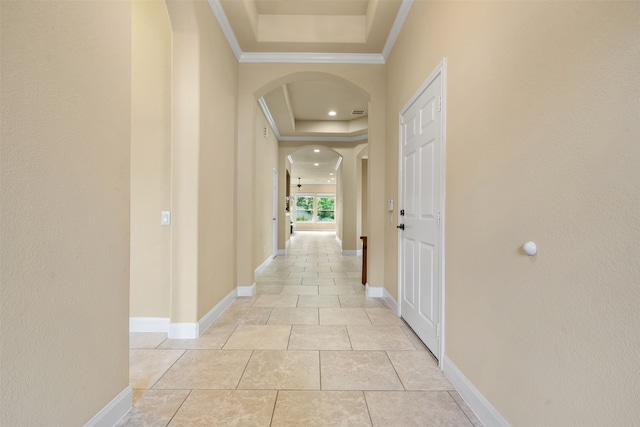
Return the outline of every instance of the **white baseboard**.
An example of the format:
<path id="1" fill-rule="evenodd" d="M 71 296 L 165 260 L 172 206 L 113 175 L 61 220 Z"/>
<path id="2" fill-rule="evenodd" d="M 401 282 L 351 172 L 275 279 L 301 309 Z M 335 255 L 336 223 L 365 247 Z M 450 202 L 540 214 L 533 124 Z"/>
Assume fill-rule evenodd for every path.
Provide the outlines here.
<path id="1" fill-rule="evenodd" d="M 284 255 L 286 254 L 286 250 L 282 249 L 279 249 L 278 251 L 278 255 Z"/>
<path id="2" fill-rule="evenodd" d="M 335 237 L 337 241 L 340 245 L 341 247 L 342 245 L 342 241 L 336 234 L 336 237 Z"/>
<path id="3" fill-rule="evenodd" d="M 197 321 L 190 323 L 169 323 L 168 338 L 171 339 L 194 339 L 199 337 L 199 330 Z"/>
<path id="4" fill-rule="evenodd" d="M 386 303 L 393 312 L 398 316 L 400 316 L 400 312 L 398 303 L 397 302 L 386 289 L 387 288 L 383 288 L 383 298 Z"/>
<path id="5" fill-rule="evenodd" d="M 226 296 L 204 316 L 199 320 L 198 325 L 199 336 L 218 319 L 223 313 L 233 302 L 237 296 L 237 291 L 238 290 L 234 289 Z"/>
<path id="6" fill-rule="evenodd" d="M 361 249 L 356 251 L 356 255 L 359 257 L 362 257 L 363 253 L 363 250 Z"/>
<path id="7" fill-rule="evenodd" d="M 478 418 L 486 427 L 509 427 L 509 424 L 498 412 L 480 392 L 464 375 L 445 354 L 442 364 L 444 376 L 446 376 Z"/>
<path id="8" fill-rule="evenodd" d="M 170 318 L 150 317 L 130 317 L 130 321 L 129 332 L 160 332 L 167 333 L 169 329 Z"/>
<path id="9" fill-rule="evenodd" d="M 112 427 L 126 415 L 132 407 L 132 386 L 128 386 L 102 409 L 83 426 L 85 427 Z"/>
<path id="10" fill-rule="evenodd" d="M 254 272 L 255 276 L 253 277 L 256 277 L 262 273 L 266 268 L 273 260 L 274 257 L 271 255 L 257 268 L 256 268 Z"/>
<path id="11" fill-rule="evenodd" d="M 382 298 L 383 296 L 383 292 L 384 288 L 382 287 L 370 287 L 368 283 L 366 283 L 365 290 L 366 288 L 366 293 L 367 297 Z"/>
<path id="12" fill-rule="evenodd" d="M 253 285 L 247 286 L 238 286 L 237 289 L 237 296 L 240 297 L 246 297 L 246 296 L 250 297 L 254 295 L 255 295 L 256 289 L 256 283 L 251 284 Z"/>
<path id="13" fill-rule="evenodd" d="M 213 324 L 215 320 L 221 316 L 224 311 L 228 308 L 235 299 L 237 295 L 237 289 L 234 289 L 226 296 L 196 323 L 169 323 L 168 338 L 173 339 L 194 339 L 199 337 L 207 328 Z"/>
<path id="14" fill-rule="evenodd" d="M 345 256 L 357 256 L 357 250 L 342 250 L 342 255 Z"/>

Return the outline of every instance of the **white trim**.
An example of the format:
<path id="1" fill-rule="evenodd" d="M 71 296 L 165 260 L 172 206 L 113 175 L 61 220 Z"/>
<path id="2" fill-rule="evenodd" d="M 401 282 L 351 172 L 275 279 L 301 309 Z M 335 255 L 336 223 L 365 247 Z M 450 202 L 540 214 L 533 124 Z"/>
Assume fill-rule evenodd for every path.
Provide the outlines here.
<path id="1" fill-rule="evenodd" d="M 383 288 L 383 298 L 384 300 L 392 311 L 399 317 L 400 317 L 400 315 L 399 306 L 397 302 L 386 289 L 387 288 Z"/>
<path id="2" fill-rule="evenodd" d="M 403 0 L 386 41 L 381 54 L 355 53 L 328 53 L 262 52 L 243 52 L 221 5 L 219 0 L 208 0 L 209 5 L 221 28 L 234 54 L 239 62 L 250 63 L 320 63 L 343 64 L 385 64 L 405 21 L 414 0 Z"/>
<path id="3" fill-rule="evenodd" d="M 129 317 L 129 332 L 160 332 L 167 333 L 169 328 L 170 318 L 152 317 Z"/>
<path id="4" fill-rule="evenodd" d="M 385 59 L 382 54 L 344 53 L 308 53 L 286 52 L 242 52 L 238 59 L 240 63 L 295 63 L 350 64 L 385 64 Z"/>
<path id="5" fill-rule="evenodd" d="M 128 386 L 105 406 L 84 425 L 84 427 L 111 427 L 115 425 L 129 412 L 132 407 L 132 386 Z"/>
<path id="6" fill-rule="evenodd" d="M 470 381 L 464 375 L 446 355 L 442 359 L 442 368 L 445 375 L 478 418 L 486 427 L 509 427 L 510 425 Z"/>
<path id="7" fill-rule="evenodd" d="M 204 316 L 199 320 L 198 325 L 198 336 L 202 334 L 206 329 L 212 325 L 235 300 L 238 294 L 237 289 L 234 289 L 226 296 Z"/>
<path id="8" fill-rule="evenodd" d="M 336 234 L 335 238 L 339 244 L 341 248 L 342 246 L 342 241 Z"/>
<path id="9" fill-rule="evenodd" d="M 283 249 L 279 249 L 278 251 L 278 255 L 286 255 L 286 250 Z M 288 241 L 287 242 L 288 244 Z"/>
<path id="10" fill-rule="evenodd" d="M 255 275 L 254 277 L 258 276 L 266 269 L 269 264 L 273 261 L 274 257 L 273 255 L 270 255 L 260 266 L 255 269 L 254 274 Z"/>
<path id="11" fill-rule="evenodd" d="M 225 310 L 233 303 L 237 296 L 237 289 L 235 288 L 197 322 L 193 323 L 169 323 L 168 338 L 171 339 L 194 339 L 199 337 L 207 328 L 213 324 L 216 319 L 220 317 Z"/>
<path id="12" fill-rule="evenodd" d="M 251 284 L 253 285 L 247 286 L 238 286 L 237 289 L 237 296 L 239 297 L 243 297 L 247 296 L 251 297 L 251 296 L 255 295 L 256 289 L 256 283 Z"/>
<path id="13" fill-rule="evenodd" d="M 358 251 L 356 250 L 342 250 L 342 255 L 345 256 L 356 256 L 358 255 Z"/>
<path id="14" fill-rule="evenodd" d="M 279 141 L 295 141 L 318 142 L 356 142 L 369 139 L 367 134 L 360 135 L 351 137 L 345 136 L 284 136 L 278 137 Z"/>
<path id="15" fill-rule="evenodd" d="M 383 292 L 384 288 L 382 287 L 372 287 L 367 283 L 366 282 L 365 289 L 367 297 L 380 298 L 384 297 L 383 296 Z"/>
<path id="16" fill-rule="evenodd" d="M 362 257 L 363 253 L 363 251 L 364 250 L 360 249 L 356 251 L 356 254 L 358 257 Z"/>
<path id="17" fill-rule="evenodd" d="M 441 78 L 441 119 L 442 123 L 441 130 L 440 170 L 441 179 L 439 188 L 441 204 L 440 208 L 441 216 L 441 224 L 439 228 L 441 251 L 440 292 L 440 322 L 441 328 L 438 359 L 442 370 L 445 350 L 445 230 L 446 184 L 445 180 L 446 176 L 446 57 L 444 57 L 400 110 L 398 118 L 399 127 L 398 146 L 399 153 L 398 158 L 398 206 L 402 206 L 402 128 L 401 121 L 403 115 L 422 94 L 439 74 Z M 401 315 L 402 309 L 402 233 L 398 233 L 398 315 Z"/>
<path id="18" fill-rule="evenodd" d="M 275 136 L 278 141 L 294 141 L 317 142 L 356 142 L 366 140 L 368 139 L 368 133 L 351 137 L 347 136 L 283 136 L 281 135 L 264 97 L 258 98 L 258 103 L 261 109 L 273 131 Z M 293 160 L 290 154 L 287 157 L 292 165 L 293 164 Z"/>
<path id="19" fill-rule="evenodd" d="M 238 61 L 240 61 L 241 57 L 243 54 L 240 46 L 228 20 L 220 3 L 219 0 L 207 0 L 228 42 L 230 47 L 232 50 Z"/>
<path id="20" fill-rule="evenodd" d="M 191 323 L 169 323 L 168 338 L 171 339 L 194 339 L 199 337 L 199 332 L 198 323 L 195 322 Z"/>
<path id="21" fill-rule="evenodd" d="M 440 162 L 441 178 L 440 192 L 441 200 L 441 225 L 440 229 L 441 247 L 441 303 L 440 310 L 441 316 L 440 320 L 441 326 L 441 355 L 441 361 L 445 356 L 445 340 L 446 342 L 445 332 L 446 322 L 445 309 L 446 311 L 445 296 L 446 291 L 445 286 L 446 282 L 445 277 L 446 271 L 445 267 L 446 241 L 445 237 L 446 227 L 446 145 L 447 113 L 447 62 L 446 57 L 443 57 L 441 64 L 442 82 L 441 93 L 442 98 L 441 105 L 441 112 L 442 114 Z M 440 364 L 442 370 L 442 361 Z"/>
<path id="22" fill-rule="evenodd" d="M 344 157 L 340 156 L 339 157 L 336 164 L 335 169 L 335 171 L 339 171 L 338 170 L 342 162 L 343 158 Z"/>
<path id="23" fill-rule="evenodd" d="M 390 31 L 382 52 L 383 59 L 385 64 L 391 52 L 397 38 L 402 28 L 412 6 L 414 0 L 403 0 L 395 19 L 394 23 Z"/>
<path id="24" fill-rule="evenodd" d="M 258 99 L 258 103 L 261 109 L 273 131 L 275 136 L 279 140 L 281 136 L 278 129 L 274 119 L 263 96 Z"/>

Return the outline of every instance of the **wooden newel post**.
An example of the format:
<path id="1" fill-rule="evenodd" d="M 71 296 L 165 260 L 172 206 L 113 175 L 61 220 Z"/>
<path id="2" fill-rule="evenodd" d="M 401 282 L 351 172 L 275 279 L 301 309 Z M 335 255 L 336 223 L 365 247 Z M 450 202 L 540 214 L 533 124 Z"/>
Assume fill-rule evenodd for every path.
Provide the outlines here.
<path id="1" fill-rule="evenodd" d="M 362 249 L 362 285 L 366 285 L 367 279 L 367 236 L 361 236 L 360 239 L 363 240 Z"/>

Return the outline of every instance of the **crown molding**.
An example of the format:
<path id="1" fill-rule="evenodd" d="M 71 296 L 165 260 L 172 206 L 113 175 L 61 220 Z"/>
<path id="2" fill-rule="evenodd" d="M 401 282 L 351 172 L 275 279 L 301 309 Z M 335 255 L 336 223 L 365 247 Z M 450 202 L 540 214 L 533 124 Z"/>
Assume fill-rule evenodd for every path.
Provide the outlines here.
<path id="1" fill-rule="evenodd" d="M 229 44 L 229 45 L 237 59 L 239 61 L 243 53 L 241 48 L 233 31 L 229 22 L 219 1 L 220 0 L 208 0 L 208 3 L 218 22 Z"/>
<path id="2" fill-rule="evenodd" d="M 354 136 L 350 137 L 346 136 L 342 137 L 328 136 L 282 136 L 278 129 L 266 102 L 263 96 L 257 100 L 259 105 L 274 133 L 278 141 L 292 141 L 315 142 L 355 142 L 368 139 L 368 134 Z"/>
<path id="3" fill-rule="evenodd" d="M 368 139 L 368 134 L 351 137 L 343 137 L 321 136 L 284 136 L 277 139 L 280 141 L 289 141 L 312 142 L 355 142 L 364 140 Z"/>
<path id="4" fill-rule="evenodd" d="M 265 97 L 260 97 L 258 100 L 259 105 L 264 114 L 276 137 L 279 141 L 281 138 L 281 136 L 275 122 L 269 109 L 264 98 Z"/>
<path id="5" fill-rule="evenodd" d="M 381 54 L 347 53 L 292 53 L 270 52 L 243 52 L 221 5 L 219 0 L 207 0 L 235 56 L 240 63 L 314 63 L 337 64 L 385 64 L 409 12 L 414 0 L 402 0 L 400 7 Z"/>
<path id="6" fill-rule="evenodd" d="M 384 59 L 382 54 L 358 54 L 336 53 L 298 53 L 276 52 L 245 52 L 240 55 L 239 62 L 244 63 L 320 63 L 343 64 L 384 64 Z"/>
<path id="7" fill-rule="evenodd" d="M 383 62 L 385 64 L 389 56 L 397 38 L 402 28 L 412 6 L 414 0 L 403 0 L 393 25 L 391 29 L 382 52 Z"/>

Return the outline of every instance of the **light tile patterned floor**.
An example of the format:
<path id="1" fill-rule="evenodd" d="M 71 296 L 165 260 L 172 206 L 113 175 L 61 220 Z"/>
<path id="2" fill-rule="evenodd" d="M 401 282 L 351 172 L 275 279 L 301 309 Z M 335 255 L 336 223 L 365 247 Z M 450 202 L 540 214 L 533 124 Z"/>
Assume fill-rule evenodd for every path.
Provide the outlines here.
<path id="1" fill-rule="evenodd" d="M 361 261 L 358 257 L 342 255 L 334 234 L 325 232 L 296 232 L 285 255 L 277 257 L 256 280 L 257 290 L 255 297 L 241 297 L 197 340 L 169 340 L 164 333 L 131 333 L 130 379 L 134 392 L 134 408 L 118 426 L 401 426 L 477 426 L 481 424 L 441 372 L 435 360 L 407 325 L 390 310 L 381 299 L 367 298 L 360 280 Z"/>

